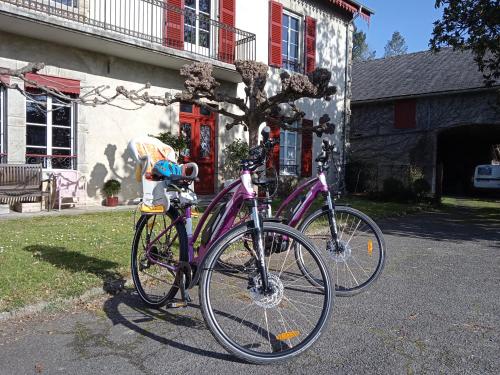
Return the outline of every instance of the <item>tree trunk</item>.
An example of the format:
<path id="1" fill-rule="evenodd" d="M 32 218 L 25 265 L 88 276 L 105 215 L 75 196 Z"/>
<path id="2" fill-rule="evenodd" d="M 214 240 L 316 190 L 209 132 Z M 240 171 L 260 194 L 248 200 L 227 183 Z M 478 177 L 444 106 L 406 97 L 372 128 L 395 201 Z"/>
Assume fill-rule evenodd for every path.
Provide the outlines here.
<path id="1" fill-rule="evenodd" d="M 253 126 L 251 125 L 248 126 L 249 136 L 249 144 L 250 148 L 257 146 L 259 141 L 259 126 L 258 124 Z"/>

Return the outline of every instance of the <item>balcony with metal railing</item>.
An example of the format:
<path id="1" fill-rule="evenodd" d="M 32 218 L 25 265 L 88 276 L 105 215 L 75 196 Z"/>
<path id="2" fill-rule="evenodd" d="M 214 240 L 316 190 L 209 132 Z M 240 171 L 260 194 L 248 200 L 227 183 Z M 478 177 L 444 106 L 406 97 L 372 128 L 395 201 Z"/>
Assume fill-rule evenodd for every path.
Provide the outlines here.
<path id="1" fill-rule="evenodd" d="M 256 60 L 256 38 L 255 34 L 236 28 L 215 20 L 213 14 L 186 7 L 178 8 L 163 0 L 0 0 L 0 29 L 13 33 L 22 34 L 73 46 L 111 54 L 115 53 L 121 57 L 131 58 L 124 49 L 126 45 L 141 49 L 143 54 L 136 52 L 135 60 L 144 62 L 155 61 L 160 65 L 176 68 L 175 63 L 168 65 L 168 56 L 178 59 L 209 61 L 215 65 L 230 70 L 234 70 L 233 62 L 238 59 Z M 167 57 L 165 61 L 158 62 L 158 56 L 144 60 L 144 50 L 161 54 Z M 114 48 L 105 45 L 111 42 L 115 42 Z M 61 31 L 69 31 L 66 39 Z M 118 43 L 123 49 L 116 48 Z M 28 28 L 23 23 L 29 22 Z"/>

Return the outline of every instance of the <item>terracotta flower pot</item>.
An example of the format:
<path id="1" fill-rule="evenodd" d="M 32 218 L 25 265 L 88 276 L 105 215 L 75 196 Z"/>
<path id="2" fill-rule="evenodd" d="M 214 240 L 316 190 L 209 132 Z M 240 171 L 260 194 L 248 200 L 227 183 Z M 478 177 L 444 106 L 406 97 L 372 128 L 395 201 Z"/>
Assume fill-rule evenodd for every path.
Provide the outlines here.
<path id="1" fill-rule="evenodd" d="M 113 207 L 117 206 L 118 204 L 118 197 L 107 197 L 106 200 L 106 206 Z"/>

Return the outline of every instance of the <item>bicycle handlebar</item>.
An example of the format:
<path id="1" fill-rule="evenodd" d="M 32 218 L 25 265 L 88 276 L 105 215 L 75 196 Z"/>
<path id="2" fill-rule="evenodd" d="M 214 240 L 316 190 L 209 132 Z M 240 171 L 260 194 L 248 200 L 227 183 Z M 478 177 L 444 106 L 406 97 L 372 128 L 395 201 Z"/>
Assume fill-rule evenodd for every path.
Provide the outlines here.
<path id="1" fill-rule="evenodd" d="M 274 139 L 269 137 L 270 133 L 270 128 L 266 126 L 261 132 L 263 139 L 262 143 L 260 145 L 256 146 L 249 150 L 249 154 L 250 158 L 242 160 L 242 167 L 253 171 L 264 164 L 267 158 L 267 154 L 277 145 L 279 144 L 279 139 Z"/>

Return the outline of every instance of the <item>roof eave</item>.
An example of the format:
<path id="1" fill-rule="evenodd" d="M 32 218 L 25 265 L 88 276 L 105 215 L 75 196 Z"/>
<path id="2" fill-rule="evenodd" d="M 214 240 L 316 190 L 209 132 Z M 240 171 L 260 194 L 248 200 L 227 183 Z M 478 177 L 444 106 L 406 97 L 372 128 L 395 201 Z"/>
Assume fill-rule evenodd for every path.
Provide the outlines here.
<path id="1" fill-rule="evenodd" d="M 500 84 L 488 87 L 482 87 L 470 88 L 458 90 L 454 90 L 431 92 L 427 93 L 415 94 L 403 95 L 387 97 L 371 99 L 356 100 L 352 99 L 351 101 L 352 105 L 357 105 L 375 103 L 389 102 L 399 100 L 417 98 L 437 96 L 450 95 L 468 93 L 473 93 L 481 91 L 491 91 L 500 89 Z"/>
<path id="2" fill-rule="evenodd" d="M 343 9 L 352 14 L 358 14 L 369 23 L 371 16 L 376 13 L 371 9 L 365 6 L 356 0 L 329 0 L 332 4 Z"/>

